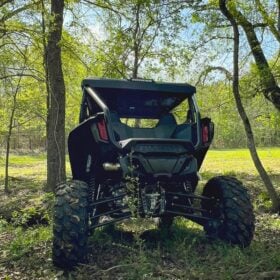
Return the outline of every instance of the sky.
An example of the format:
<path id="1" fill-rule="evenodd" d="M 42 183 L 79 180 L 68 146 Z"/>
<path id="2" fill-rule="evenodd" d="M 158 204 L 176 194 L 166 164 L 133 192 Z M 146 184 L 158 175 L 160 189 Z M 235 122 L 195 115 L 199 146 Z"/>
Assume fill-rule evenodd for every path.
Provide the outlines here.
<path id="1" fill-rule="evenodd" d="M 218 66 L 222 66 L 231 71 L 232 69 L 232 44 L 231 40 L 221 39 L 219 45 L 215 42 L 211 42 L 202 47 L 193 58 L 187 69 L 182 69 L 182 74 L 177 77 L 171 77 L 177 81 L 177 82 L 181 80 L 193 80 L 193 76 L 197 76 L 206 65 Z M 87 8 L 89 6 L 79 5 L 78 10 L 75 11 L 79 19 L 88 30 L 86 35 L 84 31 L 81 37 L 82 42 L 94 42 L 105 40 L 107 37 L 103 21 L 102 15 L 100 10 Z M 199 43 L 200 37 L 203 32 L 204 25 L 200 23 L 189 23 L 181 33 L 181 37 L 186 43 L 186 48 L 192 49 L 190 48 Z M 263 49 L 266 56 L 269 60 L 273 58 L 279 49 L 279 44 L 268 31 L 264 32 L 259 31 L 257 34 L 262 44 Z M 250 49 L 244 34 L 240 29 L 241 38 L 240 46 L 241 70 L 240 68 L 241 75 L 248 71 L 253 60 L 253 58 L 250 54 Z M 71 28 L 71 23 L 76 20 L 69 11 L 65 17 L 65 25 L 73 30 L 78 27 Z M 224 79 L 224 77 L 217 73 L 211 78 L 218 79 Z M 168 75 L 162 71 L 163 78 L 168 79 Z M 185 11 L 185 16 L 191 17 L 191 14 L 187 15 L 190 11 Z M 171 49 L 170 55 L 172 55 L 172 51 Z"/>

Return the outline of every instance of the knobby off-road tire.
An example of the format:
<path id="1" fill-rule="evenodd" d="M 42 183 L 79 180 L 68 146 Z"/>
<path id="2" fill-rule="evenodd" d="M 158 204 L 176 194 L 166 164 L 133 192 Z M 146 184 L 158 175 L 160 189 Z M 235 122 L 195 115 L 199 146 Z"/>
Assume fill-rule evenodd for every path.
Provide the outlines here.
<path id="1" fill-rule="evenodd" d="M 202 195 L 214 199 L 214 201 L 210 201 L 202 200 L 202 208 L 208 211 L 207 212 L 206 216 L 214 219 L 207 223 L 204 227 L 205 232 L 209 237 L 221 239 L 231 244 L 238 245 L 242 247 L 246 247 L 250 245 L 253 237 L 255 225 L 254 224 L 255 220 L 253 212 L 253 208 L 247 191 L 241 182 L 234 178 L 229 176 L 218 176 L 220 177 L 215 177 L 209 180 L 204 189 Z"/>
<path id="2" fill-rule="evenodd" d="M 74 180 L 59 185 L 56 190 L 56 199 L 54 207 L 53 243 L 53 262 L 55 266 L 65 269 L 71 269 L 79 263 L 85 263 L 87 260 L 87 248 L 89 219 L 88 216 L 88 186 L 85 182 Z"/>

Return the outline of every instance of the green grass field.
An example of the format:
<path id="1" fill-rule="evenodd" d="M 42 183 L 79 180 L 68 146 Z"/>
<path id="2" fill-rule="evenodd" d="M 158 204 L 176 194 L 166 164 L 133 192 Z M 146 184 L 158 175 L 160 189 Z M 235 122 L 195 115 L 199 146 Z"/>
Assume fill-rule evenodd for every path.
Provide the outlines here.
<path id="1" fill-rule="evenodd" d="M 252 161 L 248 149 L 231 149 L 229 150 L 210 150 L 208 153 L 202 166 L 201 173 L 205 172 L 218 173 L 222 174 L 231 172 L 240 173 L 246 173 L 252 175 L 256 175 L 257 173 Z M 10 176 L 30 177 L 42 180 L 44 180 L 46 173 L 46 155 L 23 156 L 11 155 L 10 160 Z M 262 148 L 258 149 L 259 155 L 267 171 L 272 174 L 280 174 L 280 148 L 274 148 Z M 4 176 L 4 158 L 0 156 L 0 177 Z M 70 170 L 69 163 L 67 163 L 67 173 L 70 177 Z"/>
<path id="2" fill-rule="evenodd" d="M 46 178 L 46 159 L 44 155 L 32 156 L 20 156 L 12 155 L 10 165 L 10 187 L 12 193 L 9 197 L 3 193 L 4 159 L 0 157 L 0 209 L 11 209 L 12 217 L 8 223 L 5 219 L 0 219 L 0 279 L 139 279 L 280 279 L 280 220 L 278 215 L 272 215 L 266 212 L 270 204 L 264 188 L 251 161 L 248 151 L 243 148 L 233 150 L 211 150 L 208 154 L 201 170 L 203 180 L 200 184 L 200 189 L 211 176 L 222 174 L 235 175 L 244 182 L 252 196 L 256 214 L 256 231 L 254 239 L 250 247 L 245 249 L 231 246 L 218 241 L 211 241 L 206 238 L 202 227 L 182 218 L 177 218 L 172 228 L 172 235 L 161 234 L 155 230 L 146 231 L 140 239 L 139 234 L 143 231 L 144 223 L 141 228 L 133 223 L 119 224 L 115 229 L 108 227 L 97 230 L 94 235 L 90 237 L 90 256 L 88 265 L 80 266 L 74 271 L 70 273 L 64 273 L 52 266 L 51 257 L 51 241 L 52 237 L 51 210 L 52 196 L 44 194 L 41 190 Z M 274 183 L 280 193 L 280 148 L 259 149 L 260 156 Z M 34 224 L 29 226 L 26 222 L 35 217 L 37 213 L 45 217 L 45 226 L 41 219 Z M 155 228 L 153 223 L 145 221 L 151 229 Z M 67 171 L 70 178 L 70 169 L 67 163 Z"/>
<path id="3" fill-rule="evenodd" d="M 206 157 L 205 161 L 202 167 L 202 173 L 204 172 L 219 173 L 223 174 L 229 172 L 242 173 L 246 173 L 252 175 L 257 175 L 257 172 L 252 161 L 248 149 L 232 149 L 230 150 L 210 150 Z M 257 150 L 264 166 L 269 173 L 274 174 L 280 174 L 280 148 L 262 148 Z"/>

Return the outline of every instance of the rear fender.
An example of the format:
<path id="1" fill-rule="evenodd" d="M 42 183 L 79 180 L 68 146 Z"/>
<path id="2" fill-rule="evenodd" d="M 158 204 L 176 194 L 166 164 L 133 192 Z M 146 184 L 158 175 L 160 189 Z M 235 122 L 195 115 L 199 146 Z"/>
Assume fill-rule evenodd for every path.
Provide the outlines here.
<path id="1" fill-rule="evenodd" d="M 103 122 L 103 131 L 98 130 L 98 126 L 104 119 L 104 114 L 100 114 L 88 119 L 75 128 L 74 130 L 70 132 L 68 139 L 68 146 L 69 156 L 73 179 L 88 181 L 90 172 L 94 172 L 96 177 L 103 178 L 106 177 L 102 165 L 103 162 L 114 162 L 118 156 L 117 150 L 114 144 L 108 139 L 110 138 L 104 139 L 104 129 L 107 129 Z M 102 134 L 103 132 L 103 139 L 101 138 Z"/>
<path id="2" fill-rule="evenodd" d="M 97 118 L 90 118 L 78 126 L 70 132 L 68 139 L 68 147 L 69 157 L 73 178 L 80 180 L 87 181 L 87 173 L 89 172 L 90 164 L 90 160 L 89 155 L 95 154 L 97 149 L 96 140 L 96 132 L 96 126 Z"/>

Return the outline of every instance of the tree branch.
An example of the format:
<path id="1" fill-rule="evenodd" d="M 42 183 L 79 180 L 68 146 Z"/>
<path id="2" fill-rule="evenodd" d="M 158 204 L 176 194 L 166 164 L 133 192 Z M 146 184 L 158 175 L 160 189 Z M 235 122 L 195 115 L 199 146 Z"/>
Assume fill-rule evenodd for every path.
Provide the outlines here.
<path id="1" fill-rule="evenodd" d="M 86 4 L 93 5 L 97 7 L 102 9 L 106 9 L 113 12 L 114 13 L 120 17 L 123 16 L 121 17 L 127 18 L 127 15 L 126 15 L 122 13 L 118 10 L 114 8 L 113 7 L 112 5 L 108 5 L 100 3 L 94 2 L 91 0 L 83 0 L 81 1 L 85 3 Z"/>
<path id="2" fill-rule="evenodd" d="M 9 3 L 12 3 L 14 1 L 12 0 L 2 0 L 2 3 L 0 3 L 0 8 Z"/>
<path id="3" fill-rule="evenodd" d="M 264 6 L 263 5 L 260 0 L 254 0 L 256 1 L 256 5 L 259 11 L 267 25 L 271 32 L 279 43 L 280 43 L 280 32 L 279 32 L 266 11 Z"/>
<path id="4" fill-rule="evenodd" d="M 27 4 L 15 10 L 14 10 L 7 14 L 3 16 L 0 20 L 0 24 L 4 24 L 5 22 L 6 21 L 16 15 L 24 11 L 29 9 L 30 8 L 34 5 L 40 2 L 37 2 L 39 1 L 32 3 L 31 4 Z"/>
<path id="5" fill-rule="evenodd" d="M 12 74 L 1 76 L 0 75 L 0 80 L 1 80 L 14 77 L 31 77 L 38 81 L 42 82 L 46 81 L 45 80 L 37 76 L 32 74 L 16 73 L 17 74 Z"/>
<path id="6" fill-rule="evenodd" d="M 258 69 L 261 82 L 263 89 L 263 93 L 266 98 L 273 103 L 276 108 L 280 111 L 280 89 L 274 76 L 271 70 L 262 48 L 255 31 L 253 25 L 236 7 L 236 2 L 229 0 L 231 4 L 230 9 L 231 14 L 237 22 L 243 29 L 247 38 L 249 44 L 256 63 Z"/>
<path id="7" fill-rule="evenodd" d="M 203 71 L 202 71 L 198 78 L 197 82 L 196 82 L 195 86 L 199 85 L 201 82 L 202 77 L 203 79 L 203 84 L 204 82 L 204 81 L 210 72 L 216 71 L 220 71 L 221 72 L 225 75 L 228 80 L 232 81 L 233 78 L 231 72 L 226 69 L 226 68 L 219 66 L 209 66 Z"/>

